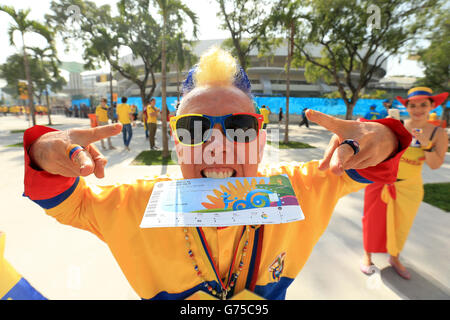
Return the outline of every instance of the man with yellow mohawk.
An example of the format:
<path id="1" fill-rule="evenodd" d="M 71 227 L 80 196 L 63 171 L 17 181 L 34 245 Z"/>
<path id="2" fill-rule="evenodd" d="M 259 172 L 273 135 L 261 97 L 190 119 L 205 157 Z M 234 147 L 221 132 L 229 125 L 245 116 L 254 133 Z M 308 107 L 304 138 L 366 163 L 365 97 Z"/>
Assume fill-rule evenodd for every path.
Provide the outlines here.
<path id="1" fill-rule="evenodd" d="M 262 118 L 253 104 L 250 83 L 246 74 L 229 53 L 218 48 L 212 48 L 203 54 L 198 65 L 190 70 L 183 85 L 183 96 L 176 115 L 170 121 L 181 170 L 185 179 L 271 176 L 285 173 L 289 178 L 304 215 L 305 220 L 283 224 L 251 225 L 213 227 L 139 228 L 149 198 L 156 182 L 170 179 L 139 180 L 132 184 L 96 187 L 89 186 L 83 177 L 92 174 L 99 178 L 103 178 L 107 161 L 92 143 L 120 133 L 121 125 L 117 124 L 89 129 L 72 129 L 65 132 L 38 126 L 28 129 L 24 136 L 25 160 L 25 195 L 45 209 L 46 213 L 63 223 L 92 232 L 107 244 L 129 282 L 139 296 L 144 299 L 186 299 L 196 293 L 208 294 L 221 299 L 229 299 L 242 292 L 248 291 L 266 299 L 284 299 L 287 289 L 305 264 L 313 248 L 326 228 L 338 199 L 346 194 L 363 188 L 373 181 L 395 181 L 399 158 L 410 142 L 411 137 L 395 119 L 386 119 L 360 122 L 342 120 L 308 109 L 307 118 L 335 133 L 321 161 L 280 163 L 268 168 L 259 168 L 266 140 L 266 132 L 262 128 Z M 232 133 L 239 130 L 246 134 L 242 141 Z M 201 161 L 192 161 L 196 154 L 201 154 Z M 188 139 L 182 136 L 182 132 L 194 134 Z M 212 130 L 216 130 L 215 138 L 211 139 Z M 197 135 L 194 129 L 201 129 Z"/>

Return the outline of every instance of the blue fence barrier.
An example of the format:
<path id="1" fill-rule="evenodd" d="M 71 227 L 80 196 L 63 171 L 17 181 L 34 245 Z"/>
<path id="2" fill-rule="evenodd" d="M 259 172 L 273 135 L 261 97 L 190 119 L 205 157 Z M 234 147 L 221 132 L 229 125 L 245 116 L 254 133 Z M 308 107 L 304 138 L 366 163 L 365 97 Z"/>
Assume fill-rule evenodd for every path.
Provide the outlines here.
<path id="1" fill-rule="evenodd" d="M 77 100 L 72 100 L 72 106 L 77 105 L 79 107 L 83 104 L 84 104 L 89 107 L 90 107 L 90 99 L 75 99 Z"/>
<path id="2" fill-rule="evenodd" d="M 292 97 L 289 101 L 289 106 L 290 114 L 300 114 L 304 108 L 308 108 L 322 112 L 331 115 L 346 115 L 346 105 L 342 99 L 314 98 Z M 266 105 L 271 109 L 272 113 L 278 113 L 281 107 L 284 115 L 286 112 L 286 97 L 255 97 L 255 100 L 258 106 Z M 371 105 L 376 104 L 376 111 L 382 111 L 384 108 L 382 103 L 383 99 L 359 99 L 354 108 L 353 115 L 358 116 L 356 115 L 362 116 L 368 112 Z M 142 102 L 140 97 L 128 97 L 127 104 L 135 104 L 141 112 L 142 110 Z M 173 112 L 175 109 L 177 97 L 167 97 L 167 103 L 169 111 Z M 406 108 L 397 101 L 395 99 L 394 104 L 399 110 L 402 116 L 407 116 Z M 77 100 L 72 100 L 72 105 L 76 104 L 79 105 L 83 103 L 90 107 L 90 99 L 79 99 Z M 161 97 L 155 97 L 157 107 L 161 108 Z M 442 112 L 442 107 L 440 106 L 434 110 L 439 117 Z"/>

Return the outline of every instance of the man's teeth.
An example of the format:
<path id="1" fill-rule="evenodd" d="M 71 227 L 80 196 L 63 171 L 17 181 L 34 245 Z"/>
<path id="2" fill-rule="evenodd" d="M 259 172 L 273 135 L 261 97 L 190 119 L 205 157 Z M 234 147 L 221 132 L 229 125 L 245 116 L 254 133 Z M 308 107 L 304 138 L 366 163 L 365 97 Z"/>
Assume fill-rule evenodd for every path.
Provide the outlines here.
<path id="1" fill-rule="evenodd" d="M 233 171 L 231 170 L 227 171 L 219 171 L 221 172 L 215 171 L 204 171 L 204 175 L 208 178 L 222 179 L 230 177 L 233 175 Z"/>

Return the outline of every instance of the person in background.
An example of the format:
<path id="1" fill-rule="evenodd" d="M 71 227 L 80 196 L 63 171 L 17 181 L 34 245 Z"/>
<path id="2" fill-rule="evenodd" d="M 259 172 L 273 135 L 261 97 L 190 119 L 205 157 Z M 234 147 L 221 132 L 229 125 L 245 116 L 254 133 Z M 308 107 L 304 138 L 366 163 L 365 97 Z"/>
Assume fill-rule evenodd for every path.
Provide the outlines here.
<path id="1" fill-rule="evenodd" d="M 147 108 L 149 104 L 150 103 L 145 103 L 144 107 L 143 105 L 142 120 L 143 124 L 144 122 L 145 136 L 147 140 L 149 137 L 149 132 L 147 120 L 148 120 Z"/>
<path id="2" fill-rule="evenodd" d="M 133 123 L 135 123 L 137 119 L 138 111 L 137 106 L 133 104 L 131 106 L 132 119 Z"/>
<path id="3" fill-rule="evenodd" d="M 147 107 L 147 124 L 149 131 L 149 135 L 150 145 L 152 150 L 157 149 L 155 142 L 155 138 L 157 127 L 157 118 L 158 114 L 160 111 L 156 106 L 156 101 L 153 97 L 150 101 L 150 103 Z"/>
<path id="4" fill-rule="evenodd" d="M 113 102 L 112 109 L 112 118 L 111 116 L 112 123 L 116 123 L 118 122 L 117 107 L 117 103 L 115 102 Z"/>
<path id="5" fill-rule="evenodd" d="M 376 106 L 377 105 L 373 104 L 369 107 L 370 109 L 364 116 L 365 119 L 370 120 L 374 120 L 384 118 L 383 116 L 382 118 L 380 112 L 377 112 L 376 110 Z"/>
<path id="6" fill-rule="evenodd" d="M 260 113 L 263 115 L 264 119 L 263 125 L 263 129 L 267 129 L 266 128 L 270 121 L 269 118 L 269 116 L 271 112 L 270 108 L 265 105 L 261 105 L 263 106 L 260 109 Z"/>
<path id="7" fill-rule="evenodd" d="M 389 110 L 393 108 L 393 102 L 388 99 L 387 99 L 382 102 L 382 103 L 384 107 L 384 111 L 383 109 L 380 113 L 380 119 L 385 118 L 389 116 Z"/>
<path id="8" fill-rule="evenodd" d="M 304 123 L 308 129 L 309 128 L 309 124 L 306 114 L 306 110 L 308 110 L 308 108 L 304 108 L 302 111 L 302 117 L 303 117 L 301 122 L 299 123 L 299 127 L 301 127 Z"/>
<path id="9" fill-rule="evenodd" d="M 281 107 L 279 110 L 279 123 L 280 125 L 283 119 L 283 111 Z"/>
<path id="10" fill-rule="evenodd" d="M 404 121 L 404 126 L 413 137 L 411 144 L 400 159 L 396 183 L 388 184 L 374 182 L 365 189 L 363 225 L 363 242 L 365 254 L 360 264 L 361 271 L 366 274 L 372 274 L 376 270 L 371 258 L 371 253 L 390 253 L 389 262 L 398 274 L 405 279 L 410 279 L 411 275 L 400 261 L 399 256 L 403 248 L 424 195 L 422 176 L 422 170 L 424 162 L 433 170 L 442 166 L 448 146 L 448 138 L 445 130 L 428 123 L 428 114 L 446 99 L 448 93 L 433 95 L 431 88 L 421 87 L 409 89 L 407 99 L 396 97 L 406 108 L 411 118 Z"/>
<path id="11" fill-rule="evenodd" d="M 133 117 L 131 108 L 129 104 L 127 104 L 127 98 L 122 96 L 121 101 L 122 103 L 117 106 L 117 110 L 118 120 L 123 126 L 122 130 L 123 138 L 124 145 L 126 150 L 130 151 L 130 147 L 129 147 L 132 137 L 133 133 L 132 128 L 132 119 Z"/>
<path id="12" fill-rule="evenodd" d="M 97 106 L 95 112 L 97 120 L 98 125 L 101 126 L 108 125 L 109 123 L 108 115 L 110 107 L 105 103 L 107 103 L 107 99 L 106 98 L 102 98 L 101 100 L 101 104 Z M 111 138 L 111 136 L 107 138 L 109 150 L 112 150 L 116 148 L 112 145 Z M 102 138 L 101 142 L 102 150 L 106 150 L 106 148 L 104 144 L 104 140 Z"/>

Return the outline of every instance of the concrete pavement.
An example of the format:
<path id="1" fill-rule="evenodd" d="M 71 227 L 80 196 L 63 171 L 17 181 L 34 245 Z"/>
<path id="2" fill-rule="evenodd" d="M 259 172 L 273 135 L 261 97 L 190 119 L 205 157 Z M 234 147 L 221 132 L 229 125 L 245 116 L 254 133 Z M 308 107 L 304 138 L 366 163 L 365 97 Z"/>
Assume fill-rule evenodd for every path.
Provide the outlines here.
<path id="1" fill-rule="evenodd" d="M 90 233 L 60 224 L 44 214 L 43 210 L 23 196 L 23 148 L 4 147 L 21 141 L 22 133 L 11 134 L 11 130 L 27 129 L 28 124 L 24 117 L 0 117 L 0 162 L 3 168 L 0 181 L 0 192 L 3 208 L 0 212 L 0 230 L 6 232 L 6 245 L 5 256 L 24 277 L 47 297 L 51 299 L 139 299 L 129 285 L 106 245 Z M 409 282 L 399 278 L 387 263 L 387 255 L 381 254 L 374 255 L 374 260 L 380 271 L 369 277 L 359 272 L 359 261 L 363 252 L 362 243 L 361 221 L 363 204 L 363 190 L 342 198 L 337 206 L 327 230 L 317 244 L 304 268 L 288 290 L 286 299 L 450 299 L 450 214 L 422 202 L 402 255 L 402 260 L 412 273 L 412 278 Z M 109 160 L 105 178 L 100 180 L 89 176 L 88 181 L 102 185 L 130 181 L 144 176 L 151 177 L 162 174 L 181 175 L 178 166 L 131 166 L 130 163 L 141 150 L 148 149 L 148 141 L 144 137 L 144 128 L 134 128 L 130 152 L 124 150 L 121 135 L 111 138 L 117 149 L 103 152 Z M 277 161 L 306 161 L 320 158 L 331 134 L 314 124 L 308 129 L 292 125 L 290 131 L 291 140 L 303 141 L 317 147 L 313 149 L 279 150 L 267 145 L 262 163 Z M 434 182 L 450 182 L 450 154 L 447 153 L 444 165 L 434 172 L 425 166 L 423 175 L 425 183 Z M 53 116 L 56 129 L 64 129 L 72 127 L 89 127 L 89 120 Z M 270 125 L 271 132 L 280 131 L 282 137 L 283 129 L 277 125 Z M 46 125 L 47 117 L 38 117 L 38 124 Z M 161 132 L 158 126 L 157 139 L 160 146 Z"/>

